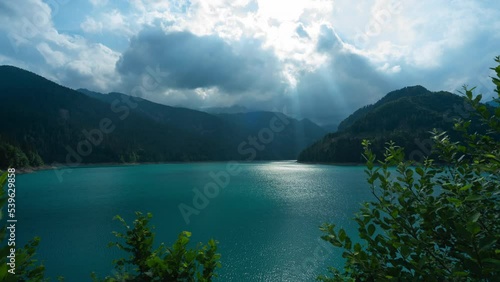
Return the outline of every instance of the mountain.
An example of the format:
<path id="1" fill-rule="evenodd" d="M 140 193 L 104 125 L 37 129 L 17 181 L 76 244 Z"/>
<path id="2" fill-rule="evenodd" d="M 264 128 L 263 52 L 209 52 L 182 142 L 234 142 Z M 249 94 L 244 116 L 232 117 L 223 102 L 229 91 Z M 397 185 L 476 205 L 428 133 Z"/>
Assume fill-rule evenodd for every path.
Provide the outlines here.
<path id="1" fill-rule="evenodd" d="M 412 86 L 391 92 L 374 104 L 360 108 L 340 123 L 338 132 L 328 134 L 318 141 L 300 153 L 298 161 L 303 162 L 315 162 L 358 163 L 363 162 L 361 141 L 368 138 L 372 143 L 373 150 L 378 156 L 382 156 L 386 142 L 391 140 L 404 147 L 407 158 L 419 161 L 430 154 L 430 131 L 434 128 L 446 131 L 454 138 L 459 138 L 458 134 L 453 131 L 454 119 L 459 118 L 467 119 L 472 117 L 463 97 L 444 91 L 432 92 L 421 86 Z"/>
<path id="2" fill-rule="evenodd" d="M 268 150 L 271 158 L 278 159 L 285 157 L 287 159 L 295 159 L 302 150 L 316 141 L 315 136 L 321 137 L 326 133 L 324 129 L 307 119 L 299 121 L 280 113 L 268 112 L 263 111 L 259 112 L 255 112 L 232 114 L 222 114 L 216 115 L 226 122 L 239 130 L 241 136 L 254 136 L 259 137 L 259 140 L 263 140 L 262 144 L 268 146 Z M 283 126 L 283 131 L 279 128 Z M 268 142 L 269 145 L 263 144 Z M 268 139 L 273 141 L 266 141 Z"/>
<path id="3" fill-rule="evenodd" d="M 372 111 L 376 108 L 386 103 L 392 102 L 404 97 L 412 97 L 431 93 L 430 91 L 419 85 L 411 87 L 406 87 L 402 89 L 395 91 L 390 92 L 376 103 L 372 105 L 368 105 L 361 108 L 357 110 L 339 124 L 338 129 L 340 132 L 346 129 L 350 126 L 357 120 L 366 116 L 366 114 Z"/>
<path id="4" fill-rule="evenodd" d="M 130 112 L 158 123 L 174 125 L 181 128 L 185 131 L 195 135 L 200 135 L 206 138 L 216 138 L 223 137 L 219 142 L 226 146 L 228 141 L 223 138 L 234 135 L 234 128 L 228 128 L 223 121 L 216 117 L 207 113 L 186 108 L 174 107 L 169 106 L 152 102 L 148 100 L 137 97 L 132 97 L 125 94 L 114 92 L 107 94 L 103 94 L 98 92 L 94 92 L 86 89 L 78 89 L 78 91 L 88 96 L 104 102 L 111 107 L 119 108 L 118 102 L 125 101 L 124 105 L 129 105 Z"/>
<path id="5" fill-rule="evenodd" d="M 14 67 L 2 66 L 0 70 L 0 94 L 2 101 L 0 108 L 0 119 L 10 121 L 1 127 L 0 134 L 5 142 L 24 150 L 35 150 L 45 163 L 83 163 L 151 161 L 176 160 L 206 160 L 214 157 L 214 147 L 218 146 L 217 141 L 203 138 L 175 125 L 162 123 L 132 112 L 123 101 L 118 101 L 113 108 L 107 103 L 62 86 L 36 75 Z"/>
<path id="6" fill-rule="evenodd" d="M 327 132 L 334 132 L 338 131 L 339 124 L 335 123 L 331 123 L 333 124 L 327 124 L 320 126 Z"/>
<path id="7" fill-rule="evenodd" d="M 103 94 L 79 88 L 80 92 L 110 104 L 117 99 L 132 99 L 139 105 L 130 111 L 162 123 L 172 123 L 194 134 L 200 134 L 211 139 L 218 138 L 223 148 L 230 148 L 231 151 L 213 159 L 242 159 L 245 155 L 244 151 L 250 151 L 251 147 L 239 146 L 243 143 L 250 143 L 247 139 L 256 136 L 263 140 L 258 134 L 271 128 L 270 124 L 273 120 L 284 121 L 288 123 L 282 132 L 272 132 L 273 140 L 267 144 L 253 146 L 257 153 L 253 159 L 259 159 L 266 160 L 295 159 L 301 151 L 326 133 L 321 127 L 308 120 L 299 121 L 279 113 L 260 111 L 256 112 L 215 114 L 213 115 L 194 110 L 163 105 L 135 97 L 130 97 L 124 94 L 116 93 Z M 242 109 L 239 105 L 232 109 Z M 264 145 L 265 149 L 259 150 Z"/>
<path id="8" fill-rule="evenodd" d="M 274 113 L 255 113 L 251 114 L 262 121 L 259 128 L 241 123 L 229 122 L 233 118 L 219 116 L 193 110 L 154 103 L 147 100 L 118 93 L 103 94 L 83 89 L 77 91 L 64 87 L 33 73 L 11 66 L 0 66 L 0 119 L 4 121 L 0 130 L 0 167 L 14 165 L 18 167 L 57 163 L 63 164 L 88 163 L 190 161 L 268 159 L 295 159 L 299 151 L 326 133 L 317 130 L 317 125 L 310 123 L 304 123 L 288 117 L 280 119 L 289 122 L 280 132 L 271 131 L 272 141 L 264 135 L 269 133 L 270 123 L 281 115 Z M 294 141 L 299 132 L 304 132 L 305 136 Z M 252 136 L 258 137 L 255 142 Z"/>
<path id="9" fill-rule="evenodd" d="M 225 114 L 244 113 L 250 112 L 253 111 L 243 106 L 235 105 L 228 107 L 211 107 L 201 108 L 198 110 L 211 114 Z"/>

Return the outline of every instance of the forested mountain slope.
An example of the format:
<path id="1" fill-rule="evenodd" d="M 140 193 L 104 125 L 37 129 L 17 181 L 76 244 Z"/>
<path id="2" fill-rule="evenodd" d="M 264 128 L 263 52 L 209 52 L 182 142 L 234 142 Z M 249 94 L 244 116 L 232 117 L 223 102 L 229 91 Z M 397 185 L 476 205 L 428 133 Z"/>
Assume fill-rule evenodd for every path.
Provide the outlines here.
<path id="1" fill-rule="evenodd" d="M 232 117 L 223 117 L 189 109 L 168 106 L 118 93 L 103 94 L 82 89 L 77 91 L 64 87 L 33 73 L 11 66 L 0 66 L 0 118 L 3 122 L 0 128 L 0 167 L 15 166 L 19 167 L 58 163 L 63 164 L 90 163 L 129 162 L 206 161 L 213 160 L 284 159 L 295 159 L 299 151 L 325 134 L 312 122 L 302 122 L 286 117 L 289 122 L 282 131 L 273 133 L 273 139 L 261 150 L 256 150 L 255 156 L 246 153 L 249 149 L 248 138 L 269 127 L 272 117 L 275 113 L 258 112 L 249 114 L 263 120 L 256 127 L 250 124 L 231 122 Z M 293 136 L 301 136 L 296 143 Z M 287 140 L 291 145 L 283 146 Z"/>
<path id="2" fill-rule="evenodd" d="M 407 158 L 418 161 L 422 160 L 423 156 L 429 155 L 431 146 L 429 131 L 435 128 L 444 131 L 448 131 L 453 137 L 459 137 L 453 130 L 454 118 L 460 118 L 464 119 L 471 118 L 472 114 L 463 97 L 444 91 L 432 92 L 421 86 L 411 86 L 389 93 L 375 104 L 364 107 L 356 111 L 340 124 L 338 132 L 328 134 L 300 153 L 298 160 L 302 162 L 319 162 L 358 163 L 363 162 L 361 143 L 363 139 L 369 139 L 373 144 L 373 148 L 377 155 L 382 156 L 386 142 L 391 140 L 404 147 Z"/>

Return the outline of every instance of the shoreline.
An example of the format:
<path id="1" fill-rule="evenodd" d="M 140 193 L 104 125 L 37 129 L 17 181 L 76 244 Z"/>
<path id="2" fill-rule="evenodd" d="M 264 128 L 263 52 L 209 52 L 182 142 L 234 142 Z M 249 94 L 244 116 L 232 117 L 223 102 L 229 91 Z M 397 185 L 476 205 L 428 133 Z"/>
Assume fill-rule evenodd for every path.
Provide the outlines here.
<path id="1" fill-rule="evenodd" d="M 37 167 L 31 167 L 15 168 L 17 174 L 26 174 L 33 173 L 38 171 L 53 170 L 62 168 L 63 169 L 73 169 L 95 167 L 118 166 L 130 166 L 143 165 L 166 164 L 191 164 L 216 163 L 233 162 L 244 163 L 267 162 L 283 162 L 287 161 L 305 165 L 319 165 L 342 166 L 365 166 L 365 163 L 360 163 L 350 162 L 346 163 L 330 162 L 307 162 L 295 160 L 255 160 L 251 161 L 239 160 L 215 160 L 211 161 L 189 161 L 185 162 L 181 161 L 165 162 L 147 162 L 125 163 L 114 162 L 96 163 L 87 163 L 70 166 L 71 165 L 66 166 L 62 163 L 60 166 L 50 165 L 45 165 Z"/>
<path id="2" fill-rule="evenodd" d="M 130 166 L 143 165 L 166 164 L 190 164 L 197 163 L 195 164 L 210 163 L 214 163 L 237 162 L 242 163 L 265 162 L 285 162 L 283 161 L 298 162 L 295 160 L 255 160 L 251 161 L 239 160 L 215 160 L 211 161 L 184 161 L 161 162 L 146 162 L 126 163 L 114 162 L 92 163 L 86 163 L 74 165 L 73 166 L 69 165 L 60 164 L 60 166 L 50 165 L 46 165 L 35 167 L 30 167 L 16 168 L 16 174 L 26 174 L 33 173 L 38 171 L 53 170 L 62 168 L 63 169 L 73 169 L 95 167 L 118 166 Z"/>
<path id="3" fill-rule="evenodd" d="M 365 166 L 365 164 L 366 163 L 345 162 L 347 163 L 329 162 L 312 162 L 296 161 L 297 163 L 304 164 L 316 164 L 327 165 L 344 166 Z"/>
<path id="4" fill-rule="evenodd" d="M 16 174 L 25 174 L 32 173 L 38 171 L 48 170 L 56 168 L 55 166 L 43 165 L 44 166 L 32 167 L 27 167 L 19 168 L 15 168 L 16 172 Z"/>

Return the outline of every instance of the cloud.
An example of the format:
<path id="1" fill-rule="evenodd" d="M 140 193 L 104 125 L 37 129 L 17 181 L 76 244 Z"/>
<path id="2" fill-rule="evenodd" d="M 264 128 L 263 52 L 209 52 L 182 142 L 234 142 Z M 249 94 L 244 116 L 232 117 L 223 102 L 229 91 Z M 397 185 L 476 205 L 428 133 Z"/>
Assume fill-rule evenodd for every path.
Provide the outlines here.
<path id="1" fill-rule="evenodd" d="M 166 74 L 158 86 L 147 91 L 147 98 L 166 104 L 196 107 L 243 105 L 250 108 L 267 109 L 289 107 L 297 117 L 306 117 L 325 123 L 335 123 L 361 106 L 374 102 L 391 90 L 410 85 L 420 84 L 432 90 L 455 90 L 465 83 L 479 85 L 486 97 L 493 95 L 488 76 L 495 56 L 499 54 L 500 5 L 498 1 L 453 0 L 448 2 L 427 0 L 377 0 L 373 1 L 325 0 L 274 1 L 258 0 L 220 0 L 214 1 L 192 0 L 160 1 L 136 0 L 128 2 L 91 0 L 84 2 L 62 1 L 20 0 L 0 2 L 0 64 L 12 64 L 26 68 L 73 88 L 84 87 L 103 92 L 118 91 L 129 93 L 137 86 L 143 86 L 151 71 Z M 78 17 L 67 17 L 75 11 L 83 11 Z"/>
<path id="2" fill-rule="evenodd" d="M 44 58 L 47 64 L 48 64 L 55 67 L 59 67 L 64 65 L 68 60 L 64 53 L 54 50 L 45 42 L 40 42 L 36 47 L 36 48 Z"/>
<path id="3" fill-rule="evenodd" d="M 299 117 L 307 117 L 317 122 L 325 124 L 338 122 L 350 114 L 353 110 L 370 103 L 373 103 L 382 97 L 382 95 L 392 90 L 394 85 L 389 77 L 378 71 L 368 59 L 361 55 L 354 53 L 345 46 L 333 29 L 325 25 L 321 27 L 320 37 L 317 43 L 317 50 L 329 54 L 329 60 L 320 67 L 301 76 L 290 101 L 292 112 Z"/>
<path id="4" fill-rule="evenodd" d="M 102 23 L 97 21 L 94 18 L 88 17 L 86 19 L 80 26 L 84 32 L 89 33 L 101 33 L 103 29 L 103 25 Z"/>
<path id="5" fill-rule="evenodd" d="M 320 28 L 320 32 L 316 48 L 318 52 L 323 52 L 330 51 L 334 48 L 338 50 L 340 48 L 342 48 L 342 44 L 340 39 L 336 33 L 334 32 L 332 28 L 326 25 L 322 25 Z"/>
<path id="6" fill-rule="evenodd" d="M 125 18 L 124 15 L 115 9 L 111 10 L 112 11 L 102 13 L 97 21 L 94 17 L 86 17 L 85 21 L 80 24 L 82 30 L 87 33 L 98 33 L 109 32 L 118 33 L 124 36 L 130 36 L 134 34 L 128 22 Z"/>
<path id="7" fill-rule="evenodd" d="M 7 36 L 3 39 L 8 41 L 9 45 L 3 45 L 0 51 L 0 55 L 4 56 L 0 63 L 6 63 L 18 61 L 22 61 L 21 66 L 36 72 L 57 82 L 70 87 L 83 87 L 92 88 L 100 91 L 104 91 L 116 86 L 118 79 L 115 72 L 114 66 L 118 58 L 118 54 L 102 44 L 90 42 L 77 34 L 62 33 L 57 29 L 52 20 L 68 3 L 61 1 L 51 1 L 50 5 L 40 0 L 24 0 L 26 1 L 6 2 L 0 3 L 0 28 Z"/>
<path id="8" fill-rule="evenodd" d="M 271 51 L 262 49 L 259 41 L 250 39 L 240 42 L 229 44 L 217 36 L 198 36 L 189 32 L 171 32 L 165 33 L 161 28 L 150 27 L 143 30 L 131 40 L 130 46 L 122 55 L 117 63 L 116 68 L 123 81 L 136 84 L 147 67 L 158 68 L 164 74 L 162 84 L 158 94 L 167 89 L 174 90 L 217 89 L 221 92 L 228 95 L 251 95 L 255 97 L 265 94 L 270 95 L 283 90 L 282 77 L 279 62 Z"/>

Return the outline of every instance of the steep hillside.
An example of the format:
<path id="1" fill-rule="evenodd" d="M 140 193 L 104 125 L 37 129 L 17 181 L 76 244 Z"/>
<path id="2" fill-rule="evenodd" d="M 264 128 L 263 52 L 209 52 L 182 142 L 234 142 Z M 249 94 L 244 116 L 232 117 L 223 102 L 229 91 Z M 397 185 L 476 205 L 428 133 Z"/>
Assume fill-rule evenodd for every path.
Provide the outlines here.
<path id="1" fill-rule="evenodd" d="M 103 94 L 80 89 L 81 92 L 110 104 L 115 100 L 132 100 L 137 106 L 130 110 L 140 115 L 161 123 L 175 125 L 191 133 L 200 135 L 211 140 L 216 140 L 223 149 L 218 150 L 219 155 L 214 158 L 218 161 L 227 159 L 240 160 L 250 159 L 255 160 L 271 160 L 296 159 L 301 151 L 326 133 L 321 127 L 306 119 L 299 121 L 279 113 L 269 112 L 227 113 L 214 115 L 190 109 L 166 106 L 136 97 L 130 97 L 124 94 L 116 93 Z M 283 130 L 270 130 L 275 121 L 279 127 L 283 124 Z M 250 145 L 249 138 L 257 137 L 257 145 Z M 272 132 L 272 140 L 267 140 L 268 136 L 266 132 Z M 248 153 L 251 151 L 256 153 Z"/>
<path id="2" fill-rule="evenodd" d="M 0 131 L 0 168 L 11 165 L 20 167 L 28 165 L 36 166 L 42 163 L 50 164 L 121 162 L 207 161 L 212 160 L 243 160 L 250 159 L 248 154 L 244 154 L 249 138 L 269 126 L 271 116 L 261 113 L 253 114 L 267 120 L 255 127 L 233 122 L 236 118 L 229 117 L 225 118 L 198 111 L 159 104 L 118 93 L 103 94 L 86 90 L 76 91 L 57 84 L 33 73 L 11 66 L 0 66 L 0 118 L 3 122 Z M 290 122 L 281 132 L 277 132 L 263 150 L 261 145 L 252 159 L 295 159 L 299 151 L 323 135 L 325 131 L 317 132 L 317 125 L 310 122 L 303 123 L 287 117 Z M 298 132 L 306 134 L 302 137 Z M 284 146 L 288 142 L 293 145 Z"/>
<path id="3" fill-rule="evenodd" d="M 352 114 L 340 123 L 338 127 L 338 131 L 342 131 L 346 129 L 350 126 L 357 120 L 364 117 L 368 113 L 381 105 L 398 99 L 404 97 L 410 97 L 432 93 L 430 91 L 419 85 L 416 86 L 406 87 L 402 89 L 390 92 L 376 103 L 372 105 L 368 105 L 361 108 L 357 110 Z"/>
<path id="4" fill-rule="evenodd" d="M 182 128 L 162 123 L 129 111 L 123 102 L 118 103 L 114 109 L 108 104 L 52 82 L 34 74 L 10 66 L 1 66 L 0 71 L 0 94 L 2 101 L 0 108 L 0 119 L 5 122 L 0 130 L 0 134 L 6 142 L 23 149 L 35 150 L 46 163 L 56 162 L 60 163 L 75 162 L 89 163 L 108 162 L 163 161 L 202 160 L 214 158 L 217 142 L 199 137 Z"/>
<path id="5" fill-rule="evenodd" d="M 453 137 L 458 138 L 458 134 L 453 131 L 454 118 L 471 118 L 471 114 L 468 110 L 463 97 L 447 92 L 431 92 L 421 86 L 414 86 L 391 92 L 376 103 L 359 109 L 341 123 L 338 132 L 328 134 L 311 146 L 300 153 L 298 160 L 302 162 L 322 162 L 355 163 L 363 162 L 361 142 L 364 138 L 372 141 L 374 150 L 379 156 L 383 155 L 385 143 L 391 140 L 405 147 L 407 158 L 419 161 L 430 153 L 430 132 L 433 128 L 449 132 Z"/>

